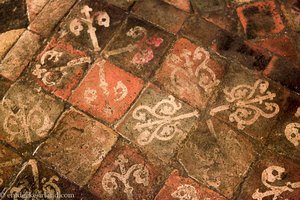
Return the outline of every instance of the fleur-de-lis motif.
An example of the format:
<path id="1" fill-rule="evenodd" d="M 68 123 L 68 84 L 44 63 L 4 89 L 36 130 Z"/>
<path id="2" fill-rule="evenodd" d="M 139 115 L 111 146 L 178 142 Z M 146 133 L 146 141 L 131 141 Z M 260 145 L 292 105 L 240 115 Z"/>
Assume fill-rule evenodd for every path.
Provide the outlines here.
<path id="1" fill-rule="evenodd" d="M 167 59 L 168 64 L 170 64 L 174 70 L 172 71 L 171 76 L 171 81 L 173 85 L 173 86 L 178 87 L 176 86 L 181 86 L 176 82 L 178 74 L 181 73 L 186 76 L 191 78 L 197 78 L 199 86 L 205 90 L 203 91 L 210 93 L 213 87 L 217 86 L 220 82 L 216 77 L 216 76 L 213 70 L 208 67 L 208 64 L 210 57 L 209 53 L 205 50 L 203 48 L 197 47 L 193 53 L 187 49 L 183 49 L 182 53 L 178 56 L 174 54 L 170 54 Z M 193 66 L 195 66 L 195 62 L 199 62 L 200 60 L 201 62 L 195 70 L 193 70 Z M 183 65 L 184 68 L 180 67 L 176 67 L 181 63 L 185 63 Z M 181 90 L 185 91 L 187 88 L 183 86 L 182 87 Z"/>
<path id="2" fill-rule="evenodd" d="M 148 33 L 146 29 L 142 27 L 138 26 L 136 26 L 132 28 L 126 33 L 127 36 L 132 38 L 132 39 L 136 40 L 134 44 L 130 44 L 125 47 L 116 49 L 105 53 L 105 57 L 108 58 L 108 57 L 128 52 L 133 52 L 131 51 L 137 50 L 137 53 L 133 56 L 132 61 L 132 63 L 138 65 L 142 65 L 151 61 L 154 57 L 154 53 L 152 48 L 156 48 L 160 46 L 163 41 L 163 39 L 154 35 L 150 38 L 148 38 Z"/>
<path id="3" fill-rule="evenodd" d="M 72 68 L 84 63 L 91 63 L 91 61 L 90 57 L 83 57 L 69 61 L 65 66 L 61 66 L 49 69 L 43 68 L 41 68 L 45 65 L 46 61 L 52 61 L 55 63 L 59 61 L 61 56 L 63 55 L 63 52 L 59 52 L 54 50 L 50 50 L 46 52 L 45 52 L 41 58 L 40 60 L 40 64 L 37 64 L 32 74 L 36 76 L 39 80 L 40 78 L 44 84 L 48 86 L 53 86 L 61 83 L 62 79 L 67 75 L 67 69 Z"/>
<path id="4" fill-rule="evenodd" d="M 98 25 L 100 26 L 104 26 L 106 28 L 110 26 L 110 18 L 107 12 L 103 11 L 97 12 L 93 15 L 89 14 L 93 11 L 93 9 L 86 5 L 81 9 L 81 13 L 84 14 L 85 18 L 76 18 L 72 20 L 69 27 L 71 32 L 77 36 L 79 36 L 84 28 L 82 24 L 83 23 L 87 25 L 88 27 L 87 33 L 89 33 L 92 44 L 95 52 L 96 51 L 100 51 L 101 49 L 99 45 L 98 40 L 96 36 L 96 29 L 93 25 L 95 19 L 96 20 Z"/>
<path id="5" fill-rule="evenodd" d="M 195 187 L 194 187 L 190 185 L 184 184 L 185 185 L 180 185 L 176 190 L 176 191 L 171 194 L 172 197 L 176 199 L 183 200 L 199 200 L 198 196 L 197 198 L 197 193 Z"/>
<path id="6" fill-rule="evenodd" d="M 124 187 L 124 191 L 126 194 L 128 199 L 130 200 L 134 199 L 133 196 L 133 192 L 134 188 L 130 185 L 129 180 L 129 179 L 132 175 L 134 177 L 134 181 L 138 184 L 142 184 L 144 186 L 148 186 L 149 182 L 149 172 L 147 168 L 146 168 L 144 164 L 136 164 L 132 165 L 127 171 L 125 166 L 128 162 L 128 158 L 127 160 L 123 155 L 119 155 L 117 160 L 115 161 L 115 165 L 119 167 L 120 173 L 114 172 L 109 172 L 104 175 L 102 181 L 102 185 L 103 189 L 111 195 L 113 194 L 116 189 L 117 191 L 118 185 L 116 179 L 117 179 L 123 183 Z"/>
<path id="7" fill-rule="evenodd" d="M 143 105 L 139 106 L 134 110 L 132 115 L 134 119 L 140 121 L 135 125 L 134 129 L 141 133 L 140 134 L 137 139 L 137 142 L 141 145 L 146 145 L 152 142 L 153 139 L 157 139 L 162 141 L 166 141 L 171 139 L 177 134 L 181 134 L 184 132 L 179 128 L 180 124 L 180 120 L 181 120 L 193 117 L 199 117 L 198 111 L 193 112 L 175 116 L 178 111 L 182 108 L 182 104 L 175 102 L 175 98 L 170 95 L 168 99 L 164 99 L 157 103 L 153 108 Z M 152 116 L 147 120 L 147 115 Z M 154 120 L 151 118 L 155 118 Z"/>
<path id="8" fill-rule="evenodd" d="M 9 195 L 13 197 L 16 200 L 21 198 L 20 195 L 21 195 L 28 198 L 26 199 L 31 199 L 33 195 L 37 197 L 41 195 L 44 199 L 55 200 L 59 200 L 61 195 L 61 191 L 59 187 L 55 182 L 59 182 L 59 178 L 57 176 L 53 176 L 48 180 L 44 176 L 41 180 L 40 178 L 38 168 L 36 160 L 31 159 L 22 166 L 21 172 L 25 170 L 27 167 L 31 167 L 34 183 L 30 183 L 25 179 L 23 179 L 17 182 L 16 185 L 9 190 Z"/>
<path id="9" fill-rule="evenodd" d="M 105 65 L 106 61 L 105 60 L 101 60 L 96 64 L 99 68 L 99 88 L 101 88 L 103 94 L 107 97 L 111 95 L 111 91 L 108 89 L 109 85 L 107 81 L 106 82 L 105 69 Z M 126 98 L 126 97 L 128 93 L 128 89 L 125 84 L 121 81 L 118 81 L 114 87 L 113 88 L 114 101 L 117 102 L 121 101 Z M 97 99 L 97 90 L 89 88 L 85 91 L 84 96 L 86 102 L 91 103 Z M 109 110 L 108 105 L 106 105 L 106 107 L 107 109 L 103 111 Z"/>
<path id="10" fill-rule="evenodd" d="M 300 123 L 296 122 L 292 123 L 289 123 L 286 127 L 284 132 L 286 137 L 294 146 L 298 146 L 300 142 Z M 300 117 L 300 107 L 296 110 L 295 117 Z"/>
<path id="11" fill-rule="evenodd" d="M 46 135 L 48 130 L 51 128 L 52 124 L 48 115 L 41 107 L 42 101 L 37 101 L 32 109 L 28 111 L 28 107 L 22 103 L 22 98 L 17 96 L 17 103 L 14 103 L 12 100 L 4 98 L 2 102 L 2 107 L 8 115 L 6 115 L 3 125 L 4 130 L 9 136 L 8 140 L 13 141 L 17 137 L 23 135 L 26 141 L 26 143 L 30 143 L 32 140 L 31 132 L 34 132 L 36 136 L 42 137 Z"/>
<path id="12" fill-rule="evenodd" d="M 257 188 L 254 194 L 253 192 L 252 198 L 258 200 L 262 200 L 266 197 L 271 197 L 273 196 L 272 200 L 276 200 L 279 199 L 281 194 L 285 192 L 293 192 L 295 188 L 300 188 L 300 182 L 290 183 L 292 182 L 286 182 L 285 185 L 279 184 L 281 185 L 273 185 L 278 181 L 282 181 L 282 179 L 285 175 L 284 174 L 286 173 L 284 168 L 277 166 L 270 166 L 262 172 L 262 174 L 261 179 L 264 186 L 268 188 L 268 190 L 264 192 L 260 192 Z"/>
<path id="13" fill-rule="evenodd" d="M 267 118 L 271 118 L 275 116 L 280 111 L 278 104 L 271 102 L 265 102 L 268 101 L 272 101 L 276 96 L 276 94 L 268 91 L 269 83 L 263 80 L 257 80 L 253 87 L 249 85 L 239 85 L 235 87 L 229 92 L 229 88 L 225 88 L 224 91 L 226 99 L 229 104 L 220 106 L 216 108 L 214 108 L 210 111 L 210 115 L 214 116 L 216 113 L 228 110 L 232 112 L 229 116 L 229 120 L 232 122 L 237 122 L 237 129 L 244 129 L 246 125 L 251 125 L 257 121 L 260 116 Z"/>

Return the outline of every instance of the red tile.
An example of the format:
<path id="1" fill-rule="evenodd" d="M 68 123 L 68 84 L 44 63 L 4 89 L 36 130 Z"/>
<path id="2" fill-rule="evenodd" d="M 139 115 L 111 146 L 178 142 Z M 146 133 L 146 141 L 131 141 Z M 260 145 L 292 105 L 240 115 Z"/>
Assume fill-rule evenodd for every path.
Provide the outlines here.
<path id="1" fill-rule="evenodd" d="M 227 199 L 216 192 L 205 187 L 200 185 L 196 182 L 190 178 L 188 178 L 180 176 L 178 171 L 176 170 L 175 169 L 169 177 L 164 186 L 155 198 L 155 200 L 172 200 L 177 199 L 186 200 L 184 199 L 193 200 L 204 199 L 204 200 L 208 199 L 209 200 L 225 200 Z"/>
<path id="2" fill-rule="evenodd" d="M 101 198 L 114 200 L 119 199 L 151 199 L 150 197 L 156 184 L 156 179 L 158 176 L 158 172 L 156 168 L 152 165 L 147 162 L 137 151 L 125 145 L 124 147 L 116 149 L 107 156 L 103 162 L 100 168 L 88 185 L 89 190 L 95 195 Z"/>
<path id="3" fill-rule="evenodd" d="M 284 28 L 284 25 L 282 21 L 279 13 L 277 9 L 276 10 L 276 6 L 275 1 L 272 0 L 268 1 L 256 2 L 254 3 L 245 5 L 238 8 L 237 9 L 237 13 L 244 29 L 244 31 L 247 36 L 247 38 L 251 39 L 255 38 L 259 36 L 265 36 L 272 33 L 277 33 L 281 32 Z"/>
<path id="4" fill-rule="evenodd" d="M 204 109 L 206 106 L 209 99 L 212 95 L 214 90 L 217 88 L 224 73 L 224 68 L 219 63 L 212 59 L 209 52 L 199 46 L 192 43 L 187 39 L 181 38 L 176 43 L 174 47 L 163 64 L 161 70 L 157 73 L 156 78 L 165 88 L 178 96 L 179 98 L 188 102 L 192 105 L 200 109 Z"/>
<path id="5" fill-rule="evenodd" d="M 187 0 L 163 0 L 163 1 L 168 3 L 184 11 L 189 12 L 190 12 L 190 2 Z"/>
<path id="6" fill-rule="evenodd" d="M 70 97 L 69 101 L 73 104 L 77 106 L 81 109 L 107 122 L 111 123 L 115 121 L 121 117 L 126 111 L 130 105 L 138 95 L 141 90 L 143 86 L 143 81 L 124 71 L 112 64 L 102 59 L 97 60 L 79 86 Z"/>
<path id="7" fill-rule="evenodd" d="M 32 68 L 32 74 L 37 83 L 46 90 L 51 92 L 65 100 L 71 95 L 71 91 L 76 87 L 83 76 L 84 70 L 87 68 L 88 64 L 92 62 L 90 57 L 83 52 L 75 49 L 69 44 L 63 42 L 59 42 L 53 38 L 41 54 L 37 57 L 36 62 Z"/>

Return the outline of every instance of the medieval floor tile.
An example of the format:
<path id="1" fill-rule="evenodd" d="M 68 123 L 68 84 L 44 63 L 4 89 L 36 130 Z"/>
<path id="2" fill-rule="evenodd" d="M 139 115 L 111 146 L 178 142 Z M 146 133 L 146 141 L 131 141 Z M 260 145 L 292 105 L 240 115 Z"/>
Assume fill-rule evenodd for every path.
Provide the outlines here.
<path id="1" fill-rule="evenodd" d="M 282 109 L 282 114 L 281 114 L 277 123 L 275 127 L 272 131 L 268 139 L 268 146 L 276 150 L 282 154 L 284 154 L 300 162 L 300 98 L 298 94 L 291 93 L 284 106 Z"/>
<path id="2" fill-rule="evenodd" d="M 27 9 L 28 17 L 29 21 L 32 22 L 39 13 L 49 1 L 50 0 L 26 0 Z"/>
<path id="3" fill-rule="evenodd" d="M 142 21 L 135 18 L 130 17 L 127 22 L 125 27 L 124 25 L 120 32 L 113 39 L 106 48 L 104 52 L 104 56 L 113 62 L 117 65 L 134 74 L 145 79 L 149 78 L 158 67 L 160 61 L 162 57 L 166 52 L 169 46 L 173 40 L 173 36 L 159 29 L 148 23 Z"/>
<path id="4" fill-rule="evenodd" d="M 1 42 L 0 51 L 0 61 L 1 61 L 12 46 L 14 45 L 25 30 L 26 29 L 14 29 L 16 30 L 11 30 L 0 34 L 0 44 Z"/>
<path id="5" fill-rule="evenodd" d="M 135 104 L 131 110 L 122 121 L 118 124 L 117 129 L 119 133 L 141 148 L 149 157 L 154 156 L 166 163 L 170 162 L 170 158 L 174 156 L 178 147 L 190 132 L 197 124 L 197 119 L 199 115 L 198 111 L 174 98 L 172 95 L 165 93 L 155 86 L 150 84 Z"/>
<path id="6" fill-rule="evenodd" d="M 128 109 L 131 104 L 137 97 L 143 87 L 143 81 L 140 79 L 126 72 L 112 64 L 102 59 L 98 59 L 93 65 L 77 89 L 73 93 L 69 100 L 69 102 L 92 115 L 109 123 L 112 123 L 123 116 Z"/>
<path id="7" fill-rule="evenodd" d="M 0 137 L 1 140 L 6 142 L 17 148 L 21 147 L 25 145 L 39 140 L 47 136 L 49 131 L 53 126 L 56 120 L 61 113 L 63 109 L 63 103 L 41 92 L 38 92 L 36 87 L 22 83 L 23 82 L 19 82 L 10 88 L 1 102 L 0 108 L 1 112 L 0 119 L 0 132 L 2 133 Z"/>
<path id="8" fill-rule="evenodd" d="M 255 157 L 254 147 L 251 142 L 222 122 L 214 118 L 212 118 L 203 123 L 200 130 L 191 136 L 180 151 L 178 157 L 179 160 L 187 171 L 189 175 L 207 186 L 213 187 L 226 197 L 230 199 L 238 186 L 242 181 Z"/>
<path id="9" fill-rule="evenodd" d="M 243 185 L 241 193 L 238 197 L 238 199 L 251 199 L 255 200 L 268 199 L 281 199 L 298 200 L 300 197 L 300 168 L 299 164 L 293 162 L 280 156 L 270 153 L 266 153 L 263 157 L 250 172 L 248 177 Z"/>
<path id="10" fill-rule="evenodd" d="M 6 147 L 2 145 L 0 145 L 0 192 L 3 193 L 7 188 L 10 182 L 13 181 L 13 178 L 17 173 L 20 169 L 22 165 L 22 158 L 17 154 Z"/>
<path id="11" fill-rule="evenodd" d="M 224 0 L 205 0 L 199 1 L 195 0 L 191 0 L 192 6 L 193 4 L 194 9 L 201 13 L 211 12 L 213 11 L 224 10 L 224 8 L 226 5 L 226 1 Z"/>
<path id="12" fill-rule="evenodd" d="M 40 36 L 29 31 L 25 31 L 21 36 L 17 42 L 10 50 L 6 55 L 2 61 L 0 65 L 0 75 L 1 75 L 13 81 L 15 81 L 20 75 L 26 66 L 28 65 L 32 58 L 40 47 L 41 40 Z"/>
<path id="13" fill-rule="evenodd" d="M 164 2 L 169 3 L 169 4 L 174 6 L 184 11 L 189 12 L 190 12 L 191 8 L 191 6 L 189 0 L 163 0 Z"/>
<path id="14" fill-rule="evenodd" d="M 273 57 L 271 61 L 267 67 L 263 72 L 264 75 L 270 78 L 275 81 L 279 82 L 283 85 L 297 92 L 300 92 L 300 59 L 296 60 L 294 59 L 290 59 L 282 57 L 275 57 L 277 56 Z"/>
<path id="15" fill-rule="evenodd" d="M 158 194 L 155 198 L 155 200 L 167 200 L 180 199 L 184 200 L 185 199 L 196 200 L 200 199 L 213 200 L 225 200 L 227 199 L 216 192 L 205 187 L 199 184 L 192 179 L 181 176 L 180 176 L 178 171 L 174 170 L 170 175 L 165 184 Z"/>
<path id="16" fill-rule="evenodd" d="M 91 57 L 90 57 L 85 53 L 76 49 L 74 49 L 72 45 L 59 41 L 53 38 L 41 53 L 37 56 L 36 60 L 32 64 L 31 70 L 31 74 L 33 78 L 40 86 L 49 91 L 53 93 L 57 96 L 65 100 L 71 95 L 71 91 L 79 84 L 79 82 L 83 77 L 84 72 L 92 61 Z"/>
<path id="17" fill-rule="evenodd" d="M 280 7 L 284 15 L 288 22 L 289 27 L 293 30 L 299 32 L 300 30 L 300 4 L 298 0 L 286 0 L 288 1 L 284 1 L 284 3 L 282 3 Z"/>
<path id="18" fill-rule="evenodd" d="M 65 40 L 63 41 L 71 44 L 77 49 L 86 50 L 99 56 L 100 51 L 104 48 L 108 41 L 112 38 L 114 34 L 119 28 L 124 20 L 126 16 L 125 12 L 120 9 L 116 7 L 112 6 L 106 4 L 102 1 L 85 0 L 78 3 L 71 11 L 67 18 L 63 22 L 60 26 L 59 39 Z"/>
<path id="19" fill-rule="evenodd" d="M 39 34 L 44 37 L 48 37 L 51 33 L 52 31 L 61 19 L 68 13 L 70 8 L 73 6 L 76 1 L 77 0 L 60 1 L 62 0 L 50 0 L 42 10 L 29 25 L 29 30 L 30 30 Z"/>
<path id="20" fill-rule="evenodd" d="M 129 10 L 129 8 L 138 0 L 106 0 L 107 3 L 108 1 L 108 3 L 123 9 L 125 10 Z"/>
<path id="21" fill-rule="evenodd" d="M 163 87 L 175 94 L 179 98 L 183 100 L 188 102 L 193 106 L 202 109 L 206 108 L 207 103 L 215 89 L 217 88 L 224 73 L 224 67 L 219 63 L 213 59 L 208 51 L 203 48 L 192 43 L 188 40 L 184 38 L 180 38 L 175 44 L 172 50 L 167 57 L 165 61 L 162 65 L 162 67 L 156 75 L 156 78 Z"/>
<path id="22" fill-rule="evenodd" d="M 93 178 L 88 184 L 89 191 L 100 198 L 109 200 L 122 199 L 153 199 L 153 190 L 157 185 L 157 181 L 160 176 L 158 169 L 150 163 L 134 149 L 128 146 L 123 146 L 122 148 L 118 148 L 113 150 L 104 160 L 99 169 Z"/>
<path id="23" fill-rule="evenodd" d="M 133 13 L 148 21 L 161 27 L 169 32 L 173 33 L 177 33 L 180 29 L 184 22 L 188 14 L 166 3 L 164 3 L 160 0 L 150 0 L 152 1 L 144 0 L 140 0 L 134 5 L 133 9 Z"/>
<path id="24" fill-rule="evenodd" d="M 8 189 L 5 195 L 4 199 L 66 199 L 95 199 L 95 197 L 87 192 L 82 192 L 79 187 L 60 177 L 53 171 L 47 168 L 46 166 L 34 159 L 31 159 L 24 163 L 22 168 L 17 177 L 14 181 L 12 186 Z"/>
<path id="25" fill-rule="evenodd" d="M 275 1 L 271 0 L 266 1 L 256 2 L 254 3 L 245 5 L 238 8 L 237 7 L 237 12 L 240 20 L 244 29 L 244 31 L 248 39 L 253 39 L 260 36 L 265 36 L 274 33 L 278 33 L 282 31 L 285 27 L 281 19 L 280 14 L 276 8 L 276 6 Z"/>
<path id="26" fill-rule="evenodd" d="M 231 65 L 223 80 L 219 95 L 216 99 L 216 101 L 211 107 L 209 113 L 210 116 L 215 116 L 220 119 L 229 123 L 233 126 L 258 140 L 264 141 L 270 132 L 273 125 L 275 125 L 277 118 L 285 99 L 284 91 L 283 87 L 273 82 L 270 82 L 258 75 L 255 75 L 240 67 L 241 66 Z"/>
<path id="27" fill-rule="evenodd" d="M 0 24 L 0 33 L 2 33 L 13 29 L 17 29 L 26 28 L 29 22 L 28 21 L 26 6 L 25 0 L 6 0 L 0 2 L 0 17 L 1 15 Z"/>
<path id="28" fill-rule="evenodd" d="M 85 185 L 96 171 L 100 165 L 103 159 L 113 146 L 117 139 L 117 133 L 102 124 L 79 112 L 74 109 L 71 109 L 63 114 L 56 127 L 53 131 L 54 136 L 46 141 L 37 151 L 37 156 L 43 161 L 53 166 L 58 173 L 80 186 Z"/>

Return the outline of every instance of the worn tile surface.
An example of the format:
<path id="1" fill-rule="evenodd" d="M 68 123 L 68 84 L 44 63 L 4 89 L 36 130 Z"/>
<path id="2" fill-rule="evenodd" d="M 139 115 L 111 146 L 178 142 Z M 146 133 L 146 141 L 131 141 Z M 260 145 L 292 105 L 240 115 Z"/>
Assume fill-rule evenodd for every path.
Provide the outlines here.
<path id="1" fill-rule="evenodd" d="M 78 88 L 74 92 L 69 101 L 73 104 L 95 116 L 107 122 L 111 123 L 115 121 L 121 117 L 126 111 L 130 105 L 135 99 L 141 90 L 143 86 L 143 81 L 140 79 L 126 72 L 112 64 L 103 59 L 98 59 L 94 64 Z"/>

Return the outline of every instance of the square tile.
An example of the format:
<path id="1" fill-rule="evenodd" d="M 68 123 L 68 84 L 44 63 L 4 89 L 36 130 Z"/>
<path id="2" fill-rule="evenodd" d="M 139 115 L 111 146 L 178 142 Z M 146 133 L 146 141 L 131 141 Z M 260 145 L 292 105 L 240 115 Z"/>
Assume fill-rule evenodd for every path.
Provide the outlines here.
<path id="1" fill-rule="evenodd" d="M 79 187 L 60 177 L 53 171 L 47 168 L 46 166 L 34 159 L 31 159 L 24 163 L 21 170 L 18 175 L 15 179 L 12 185 L 7 191 L 5 195 L 4 199 L 34 199 L 32 198 L 43 199 L 95 199 L 92 195 L 87 192 L 79 190 Z"/>
<path id="2" fill-rule="evenodd" d="M 22 165 L 22 158 L 16 153 L 6 147 L 2 145 L 0 145 L 0 192 L 4 192 L 9 184 L 13 179 L 13 176 L 17 174 L 17 173 L 20 169 Z"/>
<path id="3" fill-rule="evenodd" d="M 245 5 L 238 8 L 237 9 L 237 13 L 244 29 L 244 31 L 248 39 L 253 39 L 257 37 L 264 36 L 274 33 L 278 33 L 282 31 L 284 29 L 284 25 L 281 19 L 280 14 L 276 8 L 276 6 L 275 1 L 271 0 L 267 0 L 269 1 L 265 1 L 257 2 Z"/>
<path id="4" fill-rule="evenodd" d="M 250 72 L 237 65 L 231 65 L 222 82 L 221 91 L 220 89 L 219 95 L 209 109 L 209 115 L 214 116 L 228 123 L 254 138 L 261 141 L 264 141 L 277 121 L 278 114 L 285 99 L 284 92 L 284 88 L 278 84 L 267 80 L 260 76 Z"/>
<path id="5" fill-rule="evenodd" d="M 191 2 L 194 7 L 197 11 L 201 13 L 204 12 L 210 12 L 220 10 L 224 10 L 226 3 L 224 0 L 204 0 L 200 1 L 196 0 L 191 0 Z"/>
<path id="6" fill-rule="evenodd" d="M 185 20 L 188 15 L 187 13 L 180 10 L 160 0 L 139 0 L 134 6 L 132 10 L 133 13 L 150 22 L 157 25 L 157 26 L 161 27 L 169 32 L 176 34 L 179 31 Z"/>
<path id="7" fill-rule="evenodd" d="M 150 84 L 128 113 L 124 119 L 117 125 L 117 129 L 120 134 L 135 144 L 139 146 L 148 156 L 158 158 L 165 163 L 170 162 L 170 158 L 174 156 L 178 147 L 187 136 L 192 129 L 197 125 L 197 119 L 199 115 L 198 111 L 184 103 L 181 102 L 172 96 L 162 91 L 154 85 Z"/>
<path id="8" fill-rule="evenodd" d="M 69 100 L 72 104 L 89 113 L 96 117 L 105 121 L 109 123 L 113 123 L 118 119 L 124 114 L 143 88 L 143 81 L 140 79 L 126 72 L 112 64 L 102 59 L 98 59 L 94 64 L 78 87 L 73 93 Z"/>
<path id="9" fill-rule="evenodd" d="M 90 57 L 85 53 L 81 51 L 74 49 L 71 45 L 57 40 L 53 38 L 43 51 L 37 56 L 36 61 L 32 65 L 31 74 L 38 84 L 46 90 L 51 92 L 57 96 L 65 100 L 71 95 L 71 91 L 78 85 L 84 74 L 84 72 L 92 61 L 91 57 Z"/>
<path id="10" fill-rule="evenodd" d="M 71 109 L 63 114 L 56 127 L 53 131 L 54 136 L 50 138 L 37 150 L 37 155 L 41 160 L 55 168 L 58 173 L 80 186 L 85 185 L 98 168 L 106 155 L 111 149 L 117 139 L 117 133 L 102 124 L 79 112 L 74 109 Z"/>
<path id="11" fill-rule="evenodd" d="M 145 79 L 149 78 L 157 68 L 162 57 L 167 50 L 173 39 L 173 36 L 161 30 L 146 22 L 130 17 L 127 22 L 125 26 L 123 26 L 121 30 L 112 40 L 108 45 L 104 51 L 104 56 L 113 62 L 117 65 L 134 74 Z"/>
<path id="12" fill-rule="evenodd" d="M 101 166 L 88 185 L 88 189 L 95 195 L 102 199 L 112 200 L 119 199 L 153 199 L 152 196 L 153 189 L 157 184 L 157 180 L 159 176 L 158 169 L 151 164 L 142 156 L 134 149 L 127 146 L 123 146 L 112 151 L 108 155 L 104 160 Z"/>
<path id="13" fill-rule="evenodd" d="M 63 103 L 39 91 L 37 87 L 32 85 L 26 84 L 22 82 L 18 82 L 18 83 L 12 86 L 7 93 L 1 102 L 0 108 L 1 112 L 0 119 L 0 130 L 1 134 L 0 139 L 10 144 L 16 148 L 24 146 L 30 143 L 35 142 L 47 136 L 49 131 L 53 126 L 56 120 L 59 116 L 64 108 Z"/>
<path id="14" fill-rule="evenodd" d="M 156 75 L 156 78 L 163 87 L 170 91 L 179 98 L 187 102 L 191 105 L 200 109 L 205 109 L 208 101 L 219 84 L 224 72 L 224 67 L 212 58 L 209 52 L 203 48 L 194 44 L 185 38 L 180 38 L 175 44 L 173 48 L 162 65 L 162 67 Z"/>
<path id="15" fill-rule="evenodd" d="M 300 168 L 299 163 L 295 163 L 283 157 L 269 153 L 267 150 L 266 152 L 260 161 L 253 167 L 244 183 L 240 195 L 236 198 L 241 199 L 254 199 L 258 200 L 265 199 L 281 199 L 298 200 L 300 197 Z"/>
<path id="16" fill-rule="evenodd" d="M 201 128 L 190 137 L 178 154 L 178 158 L 180 162 L 184 167 L 190 176 L 199 181 L 207 186 L 212 187 L 228 198 L 232 198 L 234 193 L 245 176 L 251 164 L 254 160 L 256 154 L 254 150 L 254 147 L 251 142 L 237 132 L 232 129 L 224 123 L 214 118 L 212 118 L 201 124 Z"/>
<path id="17" fill-rule="evenodd" d="M 118 8 L 113 6 L 108 5 L 102 1 L 85 0 L 80 2 L 72 9 L 70 13 L 60 26 L 60 30 L 58 36 L 62 40 L 67 43 L 72 44 L 76 49 L 83 50 L 87 51 L 96 55 L 99 55 L 109 40 L 113 37 L 114 33 L 118 30 L 126 16 L 125 12 Z"/>
<path id="18" fill-rule="evenodd" d="M 225 200 L 227 199 L 216 192 L 205 187 L 201 185 L 200 185 L 192 179 L 181 176 L 180 176 L 178 171 L 174 170 L 170 175 L 165 184 L 158 194 L 155 198 L 155 200 L 164 200 L 183 199 L 181 200 L 187 199 L 196 200 L 200 199 L 209 200 Z"/>

